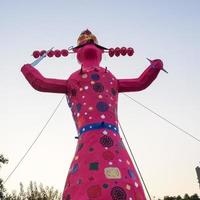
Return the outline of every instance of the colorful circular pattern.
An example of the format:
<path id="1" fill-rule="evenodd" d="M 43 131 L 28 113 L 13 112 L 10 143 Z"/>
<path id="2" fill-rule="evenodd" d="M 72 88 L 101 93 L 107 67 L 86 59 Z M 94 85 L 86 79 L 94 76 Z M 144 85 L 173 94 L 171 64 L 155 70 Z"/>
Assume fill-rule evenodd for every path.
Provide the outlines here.
<path id="1" fill-rule="evenodd" d="M 113 139 L 110 137 L 106 135 L 104 135 L 104 136 L 100 138 L 100 144 L 101 142 L 102 146 L 107 147 L 112 147 L 113 145 Z"/>
<path id="2" fill-rule="evenodd" d="M 104 86 L 100 83 L 95 83 L 93 86 L 94 91 L 97 92 L 103 92 L 104 90 Z"/>
<path id="3" fill-rule="evenodd" d="M 113 187 L 111 191 L 112 200 L 126 200 L 127 199 L 127 195 L 124 189 L 121 187 L 115 186 L 117 187 Z"/>
<path id="4" fill-rule="evenodd" d="M 92 74 L 91 77 L 92 80 L 96 81 L 100 79 L 100 76 L 96 73 L 94 74 Z"/>
<path id="5" fill-rule="evenodd" d="M 101 101 L 97 103 L 96 106 L 97 110 L 101 112 L 106 112 L 107 111 L 109 107 L 107 103 L 102 101 Z"/>
<path id="6" fill-rule="evenodd" d="M 104 151 L 103 154 L 103 158 L 108 161 L 115 159 L 114 158 L 114 154 L 110 151 Z"/>
<path id="7" fill-rule="evenodd" d="M 129 169 L 128 170 L 128 174 L 130 177 L 131 178 L 135 179 L 135 176 L 133 170 Z"/>
<path id="8" fill-rule="evenodd" d="M 89 187 L 87 191 L 87 194 L 89 198 L 97 198 L 101 196 L 101 187 L 98 185 L 94 185 L 90 187 Z"/>
<path id="9" fill-rule="evenodd" d="M 107 189 L 109 186 L 109 185 L 105 183 L 104 185 L 103 183 L 103 188 Z"/>
<path id="10" fill-rule="evenodd" d="M 78 171 L 79 167 L 77 163 L 73 166 L 72 170 L 72 174 L 76 173 Z"/>
<path id="11" fill-rule="evenodd" d="M 82 74 L 82 77 L 78 76 L 72 77 L 72 83 L 70 83 L 70 91 L 68 98 L 72 107 L 72 112 L 75 113 L 74 119 L 77 124 L 77 129 L 81 130 L 87 126 L 89 131 L 79 136 L 77 150 L 72 165 L 71 165 L 65 191 L 65 200 L 68 200 L 82 198 L 90 200 L 104 199 L 117 200 L 126 200 L 130 199 L 132 193 L 133 199 L 137 199 L 135 193 L 140 191 L 140 182 L 136 182 L 136 173 L 132 166 L 131 161 L 128 161 L 129 157 L 126 154 L 125 148 L 118 134 L 114 134 L 117 129 L 113 129 L 117 123 L 117 94 L 118 96 L 117 80 L 113 79 L 110 74 L 103 71 L 93 71 L 86 74 Z M 99 124 L 101 130 L 92 129 L 94 124 Z M 109 176 L 103 169 L 109 169 Z"/>

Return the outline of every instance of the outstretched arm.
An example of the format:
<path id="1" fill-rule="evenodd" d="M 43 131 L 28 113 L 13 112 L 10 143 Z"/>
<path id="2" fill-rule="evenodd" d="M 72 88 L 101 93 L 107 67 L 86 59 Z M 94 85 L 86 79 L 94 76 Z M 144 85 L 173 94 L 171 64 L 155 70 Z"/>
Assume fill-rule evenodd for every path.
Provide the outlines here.
<path id="1" fill-rule="evenodd" d="M 33 88 L 39 91 L 44 92 L 61 93 L 67 93 L 67 80 L 61 80 L 49 78 L 45 78 L 40 72 L 29 64 L 25 64 L 21 69 L 22 72 L 25 77 Z"/>
<path id="2" fill-rule="evenodd" d="M 149 67 L 143 72 L 139 78 L 131 79 L 118 79 L 118 92 L 124 92 L 139 91 L 143 90 L 149 86 L 156 78 L 161 69 L 163 69 L 163 64 L 161 60 L 154 60 L 149 62 L 151 62 L 151 63 Z"/>

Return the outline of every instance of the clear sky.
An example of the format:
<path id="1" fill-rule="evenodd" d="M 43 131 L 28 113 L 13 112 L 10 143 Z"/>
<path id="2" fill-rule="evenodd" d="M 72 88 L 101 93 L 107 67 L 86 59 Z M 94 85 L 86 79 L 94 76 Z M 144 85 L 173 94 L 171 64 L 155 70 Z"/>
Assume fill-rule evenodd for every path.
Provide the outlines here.
<path id="1" fill-rule="evenodd" d="M 162 59 L 169 74 L 161 72 L 155 82 L 147 89 L 138 93 L 130 93 L 128 94 L 200 139 L 200 128 L 199 124 L 200 112 L 200 26 L 200 0 L 137 0 L 126 0 L 122 1 L 106 0 L 75 0 L 71 1 L 65 0 L 50 1 L 42 0 L 29 1 L 25 0 L 9 1 L 0 0 L 0 76 L 1 80 L 0 89 L 1 100 L 0 109 L 0 150 L 9 160 L 9 164 L 1 169 L 0 176 L 6 178 L 42 128 L 63 95 L 56 94 L 40 93 L 31 88 L 20 72 L 21 66 L 34 60 L 31 56 L 32 51 L 39 49 L 48 49 L 52 47 L 60 49 L 75 45 L 79 33 L 88 27 L 97 37 L 100 44 L 109 47 L 130 46 L 135 49 L 135 56 L 129 57 L 109 58 L 106 54 L 103 58 L 102 66 L 106 66 L 119 78 L 125 78 L 138 77 L 148 65 L 146 58 L 158 58 Z M 178 195 L 199 193 L 195 168 L 200 162 L 200 144 L 128 99 L 120 93 L 119 100 L 119 118 L 123 127 L 151 195 L 157 197 L 162 197 L 166 195 Z M 75 128 L 67 102 L 63 101 L 57 112 L 30 153 L 14 174 L 10 178 L 6 184 L 8 191 L 18 188 L 20 181 L 27 185 L 30 180 L 41 182 L 45 185 L 54 186 L 62 191 L 69 167 L 74 154 L 77 141 L 73 138 L 76 134 Z M 37 67 L 45 77 L 67 78 L 71 73 L 79 68 L 74 55 L 64 58 L 45 59 Z"/>

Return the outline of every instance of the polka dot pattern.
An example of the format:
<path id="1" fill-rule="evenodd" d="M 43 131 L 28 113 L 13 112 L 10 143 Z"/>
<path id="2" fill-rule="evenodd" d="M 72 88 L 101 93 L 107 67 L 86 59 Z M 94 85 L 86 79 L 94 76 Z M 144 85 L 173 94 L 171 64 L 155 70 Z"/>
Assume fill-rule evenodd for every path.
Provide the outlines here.
<path id="1" fill-rule="evenodd" d="M 106 112 L 107 111 L 109 107 L 107 103 L 105 102 L 100 101 L 100 103 L 99 101 L 96 105 L 97 110 L 101 112 Z"/>
<path id="2" fill-rule="evenodd" d="M 95 83 L 93 86 L 94 91 L 97 92 L 103 92 L 104 90 L 104 86 L 100 83 Z"/>
<path id="3" fill-rule="evenodd" d="M 109 186 L 109 185 L 105 183 L 104 185 L 103 183 L 103 188 L 107 189 Z"/>
<path id="4" fill-rule="evenodd" d="M 101 145 L 105 147 L 112 147 L 113 145 L 113 139 L 110 137 L 106 135 L 102 137 L 101 136 L 100 141 Z"/>
<path id="5" fill-rule="evenodd" d="M 118 87 L 117 79 L 107 70 L 101 69 L 97 69 L 92 71 L 79 73 L 81 72 L 79 71 L 73 74 L 68 80 L 70 91 L 67 97 L 67 101 L 72 111 L 73 115 L 79 135 L 77 139 L 78 143 L 74 158 L 71 163 L 63 195 L 65 200 L 86 199 L 95 200 L 99 199 L 126 200 L 137 199 L 137 197 L 141 197 L 141 199 L 145 199 L 144 193 L 136 172 L 128 154 L 119 135 L 118 127 L 117 110 Z"/>
<path id="6" fill-rule="evenodd" d="M 95 73 L 96 74 L 92 74 L 91 77 L 92 80 L 95 81 L 99 80 L 100 78 L 99 74 Z"/>
<path id="7" fill-rule="evenodd" d="M 110 151 L 104 151 L 103 154 L 103 158 L 108 161 L 115 159 L 114 158 L 114 154 Z"/>
<path id="8" fill-rule="evenodd" d="M 87 191 L 87 194 L 89 198 L 97 198 L 101 196 L 101 187 L 98 185 L 94 185 L 90 187 L 89 187 Z"/>
<path id="9" fill-rule="evenodd" d="M 126 200 L 127 199 L 127 195 L 124 189 L 121 187 L 115 186 L 117 187 L 113 187 L 111 192 L 112 200 Z"/>
<path id="10" fill-rule="evenodd" d="M 78 171 L 79 165 L 77 163 L 73 166 L 72 170 L 72 174 L 76 173 Z"/>
<path id="11" fill-rule="evenodd" d="M 82 78 L 85 79 L 89 76 L 86 74 L 82 74 Z"/>

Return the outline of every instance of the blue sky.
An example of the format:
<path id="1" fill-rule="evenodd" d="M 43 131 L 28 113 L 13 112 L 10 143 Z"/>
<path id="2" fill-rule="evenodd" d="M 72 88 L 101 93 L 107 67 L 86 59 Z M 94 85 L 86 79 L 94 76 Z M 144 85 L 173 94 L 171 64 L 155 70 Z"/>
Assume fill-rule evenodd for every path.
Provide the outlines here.
<path id="1" fill-rule="evenodd" d="M 119 78 L 125 78 L 138 77 L 148 65 L 146 58 L 161 58 L 170 74 L 161 73 L 155 82 L 147 90 L 137 93 L 129 93 L 130 96 L 138 100 L 200 139 L 199 115 L 200 111 L 200 81 L 199 77 L 200 69 L 200 16 L 199 12 L 200 6 L 200 1 L 196 0 L 187 1 L 177 0 L 160 1 L 156 0 L 95 1 L 86 0 L 62 1 L 27 1 L 23 0 L 15 1 L 0 1 L 0 45 L 1 43 L 0 54 L 1 83 L 0 87 L 1 101 L 0 107 L 1 111 L 0 118 L 1 122 L 0 131 L 0 150 L 9 160 L 9 164 L 1 170 L 1 177 L 5 178 L 13 168 L 32 142 L 47 120 L 62 96 L 58 94 L 39 93 L 31 88 L 20 72 L 21 66 L 34 60 L 31 56 L 32 51 L 39 49 L 48 49 L 52 47 L 60 49 L 75 45 L 78 36 L 82 30 L 88 28 L 97 36 L 99 43 L 108 47 L 129 46 L 135 48 L 135 56 L 129 57 L 110 58 L 105 55 L 102 62 L 102 66 L 106 66 Z M 152 196 L 161 197 L 165 195 L 175 195 L 187 193 L 191 194 L 199 192 L 195 171 L 195 167 L 199 164 L 200 147 L 198 142 L 183 134 L 173 127 L 131 101 L 120 93 L 119 104 L 119 117 L 150 192 Z M 54 186 L 62 191 L 70 163 L 74 154 L 76 143 L 74 137 L 76 133 L 71 114 L 66 102 L 64 100 L 56 114 L 26 159 L 5 185 L 10 190 L 16 189 L 20 181 L 26 184 L 31 180 Z M 66 58 L 54 59 L 46 59 L 36 67 L 47 77 L 66 78 L 79 67 L 74 54 Z"/>

